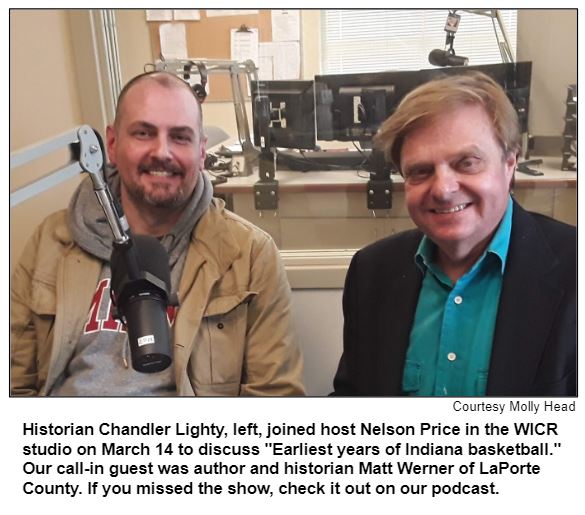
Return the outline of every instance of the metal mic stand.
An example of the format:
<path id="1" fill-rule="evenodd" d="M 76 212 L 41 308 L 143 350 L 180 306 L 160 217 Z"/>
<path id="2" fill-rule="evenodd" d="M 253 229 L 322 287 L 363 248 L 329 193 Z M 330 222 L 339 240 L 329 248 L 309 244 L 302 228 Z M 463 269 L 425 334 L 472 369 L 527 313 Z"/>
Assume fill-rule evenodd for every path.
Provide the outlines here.
<path id="1" fill-rule="evenodd" d="M 19 188 L 10 194 L 10 206 L 12 207 L 53 187 L 62 182 L 86 171 L 91 179 L 95 193 L 103 210 L 114 237 L 114 243 L 122 245 L 128 244 L 129 238 L 129 227 L 119 205 L 115 202 L 107 185 L 102 172 L 105 160 L 103 146 L 99 134 L 87 125 L 83 126 L 41 143 L 11 154 L 10 159 L 10 167 L 11 173 L 15 169 L 57 150 L 68 147 L 70 152 L 70 161 L 64 166 L 46 174 L 42 177 Z"/>

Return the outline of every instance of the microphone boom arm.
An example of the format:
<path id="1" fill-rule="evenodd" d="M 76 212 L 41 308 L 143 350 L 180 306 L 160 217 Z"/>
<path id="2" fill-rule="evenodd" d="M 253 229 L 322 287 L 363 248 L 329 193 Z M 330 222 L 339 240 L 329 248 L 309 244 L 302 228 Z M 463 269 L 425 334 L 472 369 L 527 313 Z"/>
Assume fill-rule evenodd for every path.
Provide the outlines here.
<path id="1" fill-rule="evenodd" d="M 463 11 L 492 18 L 492 22 L 494 25 L 494 31 L 500 52 L 503 63 L 509 62 L 511 63 L 515 62 L 515 57 L 513 53 L 509 38 L 501 13 L 501 9 L 460 9 Z M 496 20 L 502 35 L 503 41 L 500 41 L 494 20 Z"/>
<path id="2" fill-rule="evenodd" d="M 87 172 L 91 178 L 94 190 L 112 231 L 115 243 L 120 244 L 126 244 L 129 239 L 127 222 L 121 210 L 116 204 L 107 185 L 102 171 L 105 163 L 105 155 L 100 135 L 88 125 L 84 125 L 41 143 L 11 154 L 10 159 L 10 166 L 11 174 L 14 169 L 62 148 L 69 147 L 70 153 L 70 161 L 66 165 L 20 187 L 10 193 L 10 208 L 51 188 L 58 184 L 83 172 Z"/>

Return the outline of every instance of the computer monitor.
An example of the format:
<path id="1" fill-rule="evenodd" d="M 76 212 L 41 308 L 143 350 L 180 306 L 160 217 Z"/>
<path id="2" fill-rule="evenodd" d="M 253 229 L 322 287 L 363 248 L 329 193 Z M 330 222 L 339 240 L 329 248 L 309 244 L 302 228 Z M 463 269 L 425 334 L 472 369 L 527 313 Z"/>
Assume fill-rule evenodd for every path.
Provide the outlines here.
<path id="1" fill-rule="evenodd" d="M 381 72 L 377 73 L 344 74 L 340 75 L 315 75 L 316 120 L 318 140 L 326 140 L 365 142 L 369 141 L 376 132 L 379 126 L 393 111 L 397 103 L 396 98 L 401 94 L 399 90 L 400 86 L 411 73 L 414 79 L 414 72 Z"/>
<path id="2" fill-rule="evenodd" d="M 316 142 L 315 121 L 314 81 L 306 80 L 264 80 L 251 82 L 254 144 L 264 149 L 278 147 L 314 150 Z"/>
<path id="3" fill-rule="evenodd" d="M 463 73 L 473 70 L 480 71 L 491 77 L 504 88 L 518 113 L 522 132 L 527 132 L 531 72 L 532 62 L 519 62 L 472 66 L 428 69 L 423 70 L 334 75 L 316 75 L 315 83 L 317 140 L 359 141 L 365 149 L 382 122 L 392 114 L 404 96 L 420 85 L 441 76 Z"/>
<path id="4" fill-rule="evenodd" d="M 518 62 L 516 63 L 500 63 L 494 64 L 421 70 L 423 77 L 428 74 L 426 78 L 423 82 L 436 78 L 438 74 L 455 74 L 464 72 L 468 70 L 480 71 L 489 76 L 501 86 L 507 94 L 518 115 L 521 133 L 528 133 L 528 118 L 530 91 L 531 84 L 532 62 Z"/>

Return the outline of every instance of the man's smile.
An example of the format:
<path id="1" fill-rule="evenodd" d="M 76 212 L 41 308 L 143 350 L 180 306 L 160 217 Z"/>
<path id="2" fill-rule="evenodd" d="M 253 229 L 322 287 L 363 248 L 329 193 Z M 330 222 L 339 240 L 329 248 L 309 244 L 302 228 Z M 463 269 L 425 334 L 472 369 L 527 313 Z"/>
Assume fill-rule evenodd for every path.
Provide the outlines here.
<path id="1" fill-rule="evenodd" d="M 179 175 L 178 173 L 165 170 L 150 170 L 142 172 L 149 175 L 157 177 L 171 177 L 175 175 Z"/>
<path id="2" fill-rule="evenodd" d="M 436 208 L 429 210 L 432 212 L 436 214 L 448 214 L 455 213 L 461 211 L 465 209 L 471 205 L 471 203 L 464 203 L 456 205 L 450 208 Z"/>

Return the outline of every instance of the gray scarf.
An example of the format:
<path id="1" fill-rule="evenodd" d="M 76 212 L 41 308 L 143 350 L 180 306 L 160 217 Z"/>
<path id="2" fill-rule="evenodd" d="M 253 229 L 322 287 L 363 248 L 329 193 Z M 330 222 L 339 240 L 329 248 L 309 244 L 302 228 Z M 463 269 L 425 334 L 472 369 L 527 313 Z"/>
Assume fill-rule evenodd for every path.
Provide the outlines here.
<path id="1" fill-rule="evenodd" d="M 82 182 L 75 192 L 70 202 L 68 210 L 68 225 L 74 240 L 82 249 L 104 261 L 109 262 L 113 243 L 113 235 L 102 208 L 95 195 L 91 180 L 88 176 Z M 173 290 L 176 291 L 191 234 L 197 222 L 210 205 L 213 191 L 211 182 L 204 172 L 201 172 L 190 200 L 177 223 L 170 232 L 161 238 L 161 242 L 169 254 Z M 107 166 L 105 176 L 112 195 L 116 198 L 120 199 L 120 176 L 116 169 Z"/>

